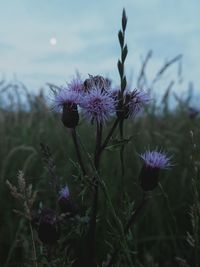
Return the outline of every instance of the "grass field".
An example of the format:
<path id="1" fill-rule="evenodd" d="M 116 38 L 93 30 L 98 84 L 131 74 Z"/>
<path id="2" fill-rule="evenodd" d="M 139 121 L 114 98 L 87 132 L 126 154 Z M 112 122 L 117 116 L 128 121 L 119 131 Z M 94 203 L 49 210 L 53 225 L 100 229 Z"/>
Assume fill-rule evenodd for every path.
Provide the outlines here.
<path id="1" fill-rule="evenodd" d="M 100 171 L 101 176 L 106 185 L 115 210 L 123 225 L 130 215 L 131 207 L 137 207 L 140 202 L 141 192 L 137 178 L 142 164 L 137 154 L 147 149 L 163 148 L 172 157 L 173 167 L 169 170 L 162 172 L 160 178 L 160 186 L 149 195 L 146 206 L 129 232 L 125 241 L 120 237 L 117 224 L 114 220 L 104 193 L 100 191 L 100 204 L 97 228 L 97 257 L 99 262 L 103 262 L 112 249 L 109 244 L 115 244 L 121 242 L 122 248 L 119 253 L 117 266 L 163 266 L 199 266 L 198 256 L 200 251 L 199 234 L 200 207 L 199 188 L 200 150 L 199 144 L 200 136 L 200 117 L 191 118 L 188 113 L 188 103 L 179 102 L 173 111 L 168 110 L 168 100 L 158 107 L 152 103 L 145 112 L 143 116 L 138 117 L 134 120 L 127 120 L 125 126 L 125 138 L 131 138 L 125 145 L 124 155 L 125 167 L 125 175 L 122 182 L 119 155 L 119 146 L 112 140 L 102 157 Z M 68 184 L 74 201 L 79 205 L 81 217 L 89 213 L 88 209 L 91 205 L 91 188 L 81 175 L 69 130 L 64 127 L 60 120 L 60 115 L 52 111 L 45 103 L 44 97 L 40 96 L 29 98 L 30 109 L 26 111 L 20 103 L 14 110 L 12 104 L 7 108 L 0 108 L 0 263 L 1 267 L 35 266 L 30 260 L 31 255 L 30 234 L 26 220 L 14 213 L 12 209 L 21 209 L 18 203 L 10 194 L 6 183 L 7 179 L 17 185 L 17 174 L 19 170 L 23 170 L 27 183 L 33 184 L 33 188 L 39 192 L 34 207 L 36 211 L 41 203 L 47 207 L 55 207 L 55 194 L 53 195 L 50 183 L 51 179 L 40 146 L 41 142 L 49 146 L 56 166 L 56 172 L 60 179 L 62 185 Z M 77 130 L 87 150 L 92 156 L 95 137 L 94 126 L 84 123 L 81 119 Z M 70 266 L 70 263 L 63 265 L 57 260 L 51 263 L 37 266 Z M 38 254 L 41 247 L 35 232 L 36 247 Z M 104 129 L 108 132 L 112 121 Z M 88 160 L 85 156 L 85 162 L 88 167 Z M 118 130 L 113 134 L 117 138 Z M 122 202 L 122 190 L 124 198 Z M 81 235 L 81 229 L 77 235 Z"/>

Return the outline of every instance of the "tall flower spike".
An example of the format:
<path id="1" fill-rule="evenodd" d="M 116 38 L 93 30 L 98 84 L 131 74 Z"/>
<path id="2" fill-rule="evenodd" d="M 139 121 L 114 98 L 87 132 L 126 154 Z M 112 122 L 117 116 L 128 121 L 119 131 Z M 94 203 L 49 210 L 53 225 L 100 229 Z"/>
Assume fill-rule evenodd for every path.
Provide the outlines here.
<path id="1" fill-rule="evenodd" d="M 78 125 L 79 119 L 79 117 L 77 105 L 79 102 L 80 97 L 78 93 L 76 91 L 70 90 L 67 88 L 61 88 L 61 89 L 57 94 L 55 100 L 55 104 L 57 109 L 62 109 L 62 121 L 65 127 L 70 128 L 74 128 Z"/>
<path id="2" fill-rule="evenodd" d="M 141 170 L 140 174 L 139 179 L 141 186 L 144 191 L 150 191 L 154 189 L 158 184 L 158 182 L 159 174 L 161 169 L 167 169 L 171 167 L 170 158 L 164 153 L 156 151 L 146 151 L 145 153 L 140 155 L 140 158 L 143 160 L 144 164 Z"/>
<path id="3" fill-rule="evenodd" d="M 95 121 L 100 124 L 104 124 L 109 118 L 113 113 L 115 110 L 115 102 L 111 95 L 111 94 L 101 90 L 98 86 L 94 86 L 91 91 L 84 96 L 84 98 L 80 104 L 83 110 L 83 115 L 84 113 L 85 118 L 91 122 Z"/>

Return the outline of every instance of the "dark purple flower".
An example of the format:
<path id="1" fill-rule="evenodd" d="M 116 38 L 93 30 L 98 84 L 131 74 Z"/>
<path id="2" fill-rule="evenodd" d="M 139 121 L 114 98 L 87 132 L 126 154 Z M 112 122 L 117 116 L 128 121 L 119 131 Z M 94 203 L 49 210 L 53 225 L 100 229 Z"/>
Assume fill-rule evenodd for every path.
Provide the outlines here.
<path id="1" fill-rule="evenodd" d="M 144 164 L 141 170 L 139 178 L 141 185 L 142 189 L 145 191 L 149 191 L 154 189 L 158 184 L 159 173 L 161 169 L 167 169 L 171 167 L 172 166 L 170 160 L 170 158 L 164 153 L 156 151 L 146 151 L 145 153 L 140 155 L 140 158 L 143 160 Z"/>
<path id="2" fill-rule="evenodd" d="M 60 233 L 59 228 L 58 217 L 57 219 L 56 213 L 51 209 L 45 208 L 43 209 L 42 210 L 40 216 L 39 214 L 38 231 L 38 235 L 41 241 L 45 244 L 52 245 L 56 243 L 59 238 Z"/>
<path id="3" fill-rule="evenodd" d="M 198 116 L 199 112 L 199 110 L 196 110 L 198 109 L 192 107 L 188 107 L 188 115 L 190 119 L 194 119 Z"/>
<path id="4" fill-rule="evenodd" d="M 104 124 L 109 118 L 113 113 L 115 109 L 115 102 L 111 95 L 111 94 L 101 90 L 101 88 L 97 86 L 94 86 L 90 92 L 85 94 L 84 98 L 82 100 L 80 105 L 81 105 L 83 113 L 86 119 L 90 121 L 91 122 L 95 121 L 100 124 Z"/>

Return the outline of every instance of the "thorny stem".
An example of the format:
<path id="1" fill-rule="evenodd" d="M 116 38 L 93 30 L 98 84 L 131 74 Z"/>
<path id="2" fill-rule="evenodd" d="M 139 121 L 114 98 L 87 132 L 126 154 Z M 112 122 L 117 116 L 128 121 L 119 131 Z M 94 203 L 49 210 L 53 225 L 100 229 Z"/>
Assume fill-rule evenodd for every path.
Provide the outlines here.
<path id="1" fill-rule="evenodd" d="M 34 240 L 33 231 L 30 220 L 29 222 L 29 226 L 31 234 L 31 238 L 33 250 L 33 257 L 34 255 L 33 262 L 33 267 L 38 267 L 37 261 L 37 257 L 35 244 Z"/>
<path id="2" fill-rule="evenodd" d="M 142 200 L 140 204 L 135 211 L 131 216 L 128 221 L 124 229 L 124 233 L 126 236 L 130 228 L 135 222 L 138 216 L 141 212 L 143 209 L 145 205 L 147 200 L 146 195 L 143 191 L 143 193 Z M 110 259 L 106 267 L 111 267 L 114 263 L 119 253 L 121 248 L 118 246 L 117 246 L 112 254 Z"/>
<path id="3" fill-rule="evenodd" d="M 92 265 L 95 261 L 95 241 L 96 223 L 96 219 L 98 211 L 98 200 L 99 184 L 98 177 L 94 176 L 93 180 L 94 188 L 94 192 L 92 206 L 92 213 L 89 228 L 89 252 L 90 254 L 89 257 Z M 98 172 L 99 168 L 101 151 L 102 130 L 102 124 L 99 124 L 97 121 L 96 136 L 96 144 L 94 158 L 94 165 L 97 172 Z"/>
<path id="4" fill-rule="evenodd" d="M 75 148 L 77 156 L 81 169 L 83 173 L 83 175 L 86 175 L 86 172 L 82 159 L 79 147 L 77 140 L 76 129 L 74 128 L 70 130 L 72 131 L 71 132 Z"/>

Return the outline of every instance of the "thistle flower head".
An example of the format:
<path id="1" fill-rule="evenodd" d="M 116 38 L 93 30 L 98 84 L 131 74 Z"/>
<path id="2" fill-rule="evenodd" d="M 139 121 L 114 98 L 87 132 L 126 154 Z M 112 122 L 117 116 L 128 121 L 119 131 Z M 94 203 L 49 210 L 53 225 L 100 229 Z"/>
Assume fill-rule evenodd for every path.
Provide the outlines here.
<path id="1" fill-rule="evenodd" d="M 154 189 L 158 185 L 158 181 L 159 175 L 161 169 L 167 169 L 171 166 L 170 159 L 166 154 L 161 152 L 155 151 L 146 151 L 145 153 L 140 155 L 141 158 L 144 162 L 144 164 L 141 170 L 139 178 L 141 186 L 144 191 L 150 191 Z"/>
<path id="2" fill-rule="evenodd" d="M 125 95 L 125 104 L 126 104 L 128 108 L 129 116 L 134 117 L 140 112 L 145 104 L 149 103 L 150 99 L 149 94 L 146 92 L 142 90 L 135 89 L 131 92 L 127 92 Z"/>
<path id="3" fill-rule="evenodd" d="M 171 166 L 170 159 L 166 154 L 161 152 L 155 151 L 146 151 L 146 152 L 140 155 L 141 159 L 145 162 L 144 163 L 147 167 L 161 169 L 167 169 Z"/>
<path id="4" fill-rule="evenodd" d="M 57 109 L 63 108 L 64 105 L 69 105 L 78 104 L 79 100 L 79 95 L 76 91 L 70 90 L 69 89 L 65 87 L 61 87 L 60 91 L 57 94 L 55 98 L 55 105 Z"/>
<path id="5" fill-rule="evenodd" d="M 90 92 L 86 93 L 82 101 L 81 102 L 81 106 L 83 110 L 83 113 L 86 119 L 87 119 L 91 122 L 95 121 L 100 124 L 104 124 L 109 118 L 111 116 L 115 109 L 115 102 L 111 95 L 111 94 L 101 90 L 98 86 L 94 86 L 92 90 Z"/>

